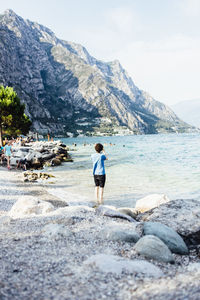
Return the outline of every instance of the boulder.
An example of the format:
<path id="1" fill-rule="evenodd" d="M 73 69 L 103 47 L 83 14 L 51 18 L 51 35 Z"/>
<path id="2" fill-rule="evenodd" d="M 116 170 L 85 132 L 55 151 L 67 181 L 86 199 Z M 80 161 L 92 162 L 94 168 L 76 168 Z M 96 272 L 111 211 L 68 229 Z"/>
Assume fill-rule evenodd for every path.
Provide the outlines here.
<path id="1" fill-rule="evenodd" d="M 43 166 L 41 160 L 40 160 L 37 158 L 33 158 L 31 162 L 31 166 L 36 169 L 41 168 Z"/>
<path id="2" fill-rule="evenodd" d="M 153 259 L 157 260 L 157 261 L 173 263 L 174 261 L 174 259 L 171 252 L 167 246 L 158 238 L 155 236 L 151 235 L 147 235 L 143 237 L 135 244 L 134 248 L 137 253 L 146 257 L 146 258 Z"/>
<path id="3" fill-rule="evenodd" d="M 97 206 L 96 213 L 103 216 L 105 216 L 119 218 L 125 219 L 129 221 L 130 222 L 136 222 L 133 218 L 125 214 L 119 212 L 116 208 L 112 206 L 100 205 L 98 208 Z"/>
<path id="4" fill-rule="evenodd" d="M 136 243 L 140 238 L 139 234 L 136 231 L 134 225 L 132 228 L 128 227 L 128 229 L 125 225 L 125 224 L 120 225 L 114 224 L 116 225 L 109 225 L 105 228 L 103 228 L 101 232 L 99 234 L 100 237 L 110 240 L 115 241 L 121 241 L 133 243 Z"/>
<path id="5" fill-rule="evenodd" d="M 31 150 L 30 151 L 27 155 L 26 158 L 28 162 L 31 162 L 34 157 L 35 153 Z"/>
<path id="6" fill-rule="evenodd" d="M 15 157 L 11 157 L 10 160 L 10 165 L 15 166 L 16 166 L 20 158 Z"/>
<path id="7" fill-rule="evenodd" d="M 84 265 L 89 266 L 93 266 L 97 267 L 100 271 L 107 273 L 112 273 L 116 275 L 120 275 L 123 271 L 124 272 L 131 274 L 141 274 L 150 277 L 158 278 L 163 276 L 163 272 L 157 267 L 150 263 L 143 260 L 131 260 L 118 256 L 102 254 L 98 254 L 92 256 L 84 262 Z"/>
<path id="8" fill-rule="evenodd" d="M 44 152 L 46 153 L 42 153 L 42 160 L 45 161 L 49 160 L 55 157 L 55 154 L 54 153 Z"/>
<path id="9" fill-rule="evenodd" d="M 59 166 L 61 164 L 61 160 L 57 158 L 53 158 L 51 162 L 51 165 L 54 166 Z"/>
<path id="10" fill-rule="evenodd" d="M 187 246 L 191 247 L 195 247 L 200 245 L 200 202 L 197 200 L 173 200 L 158 207 L 148 212 L 146 212 L 137 216 L 137 221 L 146 221 L 159 222 L 168 226 L 174 229 L 177 233 L 181 235 L 185 242 Z"/>
<path id="11" fill-rule="evenodd" d="M 188 254 L 188 249 L 185 243 L 179 234 L 171 228 L 165 225 L 158 222 L 146 222 L 145 221 L 143 230 L 145 235 L 152 235 L 156 236 L 164 242 L 173 253 L 182 254 Z"/>
<path id="12" fill-rule="evenodd" d="M 151 210 L 151 209 L 159 206 L 164 203 L 166 203 L 170 201 L 168 197 L 166 195 L 162 194 L 151 194 L 153 195 L 149 195 L 141 199 L 137 200 L 135 207 L 135 209 L 136 211 L 142 213 Z"/>
<path id="13" fill-rule="evenodd" d="M 130 208 L 124 207 L 120 207 L 122 208 L 119 208 L 116 210 L 123 214 L 125 214 L 133 218 L 134 219 L 136 219 L 137 215 L 137 213 L 135 212 L 136 211 Z"/>
<path id="14" fill-rule="evenodd" d="M 48 213 L 53 211 L 54 209 L 53 205 L 47 202 L 43 201 L 31 196 L 23 196 L 23 198 L 18 200 L 12 207 L 8 214 L 10 216 L 13 218 L 17 218 L 26 216 L 39 215 Z"/>

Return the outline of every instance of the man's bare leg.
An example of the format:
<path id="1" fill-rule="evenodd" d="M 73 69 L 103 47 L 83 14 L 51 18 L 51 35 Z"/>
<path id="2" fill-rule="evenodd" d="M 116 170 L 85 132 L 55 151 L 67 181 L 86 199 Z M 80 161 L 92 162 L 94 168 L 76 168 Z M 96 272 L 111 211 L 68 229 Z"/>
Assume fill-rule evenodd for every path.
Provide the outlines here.
<path id="1" fill-rule="evenodd" d="M 103 198 L 104 188 L 100 188 L 100 204 L 103 204 Z"/>
<path id="2" fill-rule="evenodd" d="M 96 186 L 95 189 L 95 197 L 98 205 L 99 203 L 99 186 Z"/>

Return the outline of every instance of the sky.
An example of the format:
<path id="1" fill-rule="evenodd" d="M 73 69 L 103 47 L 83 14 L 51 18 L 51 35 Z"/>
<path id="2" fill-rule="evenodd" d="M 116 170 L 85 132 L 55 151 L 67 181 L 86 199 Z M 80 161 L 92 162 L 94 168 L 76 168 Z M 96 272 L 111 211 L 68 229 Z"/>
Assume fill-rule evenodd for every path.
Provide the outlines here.
<path id="1" fill-rule="evenodd" d="M 17 14 L 26 19 L 37 22 L 51 29 L 58 37 L 67 41 L 72 41 L 85 46 L 89 53 L 96 58 L 105 61 L 110 61 L 118 59 L 122 65 L 127 71 L 132 78 L 135 84 L 141 89 L 146 91 L 155 99 L 168 105 L 172 105 L 178 102 L 193 99 L 200 99 L 200 34 L 199 30 L 200 26 L 200 0 L 72 0 L 36 0 L 32 1 L 24 0 L 0 0 L 0 13 L 2 13 L 7 9 L 13 9 Z"/>

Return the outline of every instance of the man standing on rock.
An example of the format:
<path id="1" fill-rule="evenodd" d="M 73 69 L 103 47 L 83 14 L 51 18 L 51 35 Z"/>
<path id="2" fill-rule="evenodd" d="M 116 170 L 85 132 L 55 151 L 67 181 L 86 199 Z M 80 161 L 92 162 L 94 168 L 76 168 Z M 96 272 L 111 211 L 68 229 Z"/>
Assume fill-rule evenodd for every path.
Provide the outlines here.
<path id="1" fill-rule="evenodd" d="M 103 204 L 103 195 L 106 178 L 105 172 L 104 161 L 108 159 L 103 147 L 103 145 L 99 143 L 98 142 L 95 146 L 96 153 L 91 155 L 92 160 L 93 164 L 93 171 L 95 186 L 95 196 L 97 201 L 97 205 Z M 100 195 L 100 200 L 99 198 Z"/>

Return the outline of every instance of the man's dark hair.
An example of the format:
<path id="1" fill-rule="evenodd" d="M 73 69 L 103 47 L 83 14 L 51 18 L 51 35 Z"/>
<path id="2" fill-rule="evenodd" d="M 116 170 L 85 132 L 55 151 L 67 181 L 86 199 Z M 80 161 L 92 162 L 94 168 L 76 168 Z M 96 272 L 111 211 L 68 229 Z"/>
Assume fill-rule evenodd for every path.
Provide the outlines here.
<path id="1" fill-rule="evenodd" d="M 95 150 L 99 153 L 103 150 L 103 145 L 99 143 L 98 142 L 95 146 Z"/>

